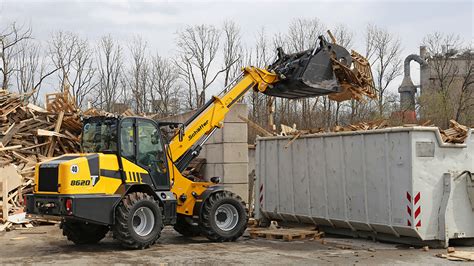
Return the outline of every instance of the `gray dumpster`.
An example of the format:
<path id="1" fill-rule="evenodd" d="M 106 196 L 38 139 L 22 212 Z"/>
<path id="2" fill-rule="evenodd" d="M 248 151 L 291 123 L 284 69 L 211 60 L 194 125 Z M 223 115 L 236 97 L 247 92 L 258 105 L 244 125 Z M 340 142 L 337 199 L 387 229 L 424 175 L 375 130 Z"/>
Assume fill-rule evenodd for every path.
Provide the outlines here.
<path id="1" fill-rule="evenodd" d="M 472 201 L 474 201 L 474 186 L 467 170 L 474 173 L 474 137 L 471 129 L 464 144 L 447 144 L 443 142 L 438 129 L 431 127 L 401 127 L 380 130 L 319 134 L 301 136 L 287 147 L 291 137 L 267 137 L 257 139 L 256 162 L 256 197 L 255 210 L 257 219 L 267 219 L 291 222 L 316 224 L 327 232 L 362 237 L 371 237 L 379 239 L 414 244 L 422 244 L 447 246 L 449 240 L 458 239 L 469 242 L 470 238 L 474 238 L 474 215 Z"/>

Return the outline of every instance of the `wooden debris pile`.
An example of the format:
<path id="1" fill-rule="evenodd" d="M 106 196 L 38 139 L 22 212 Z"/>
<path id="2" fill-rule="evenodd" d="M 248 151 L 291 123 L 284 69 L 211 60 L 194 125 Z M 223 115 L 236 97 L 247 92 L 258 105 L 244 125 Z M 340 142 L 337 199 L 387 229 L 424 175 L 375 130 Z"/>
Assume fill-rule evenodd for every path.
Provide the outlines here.
<path id="1" fill-rule="evenodd" d="M 322 232 L 310 227 L 302 228 L 282 228 L 274 221 L 273 220 L 268 228 L 253 227 L 249 227 L 248 230 L 251 239 L 259 238 L 263 238 L 271 240 L 275 240 L 280 239 L 285 241 L 302 240 L 315 240 L 319 239 L 324 236 L 324 232 Z"/>
<path id="2" fill-rule="evenodd" d="M 94 108 L 90 108 L 82 113 L 83 116 L 104 116 L 109 117 L 116 116 L 117 114 Z M 120 114 L 121 116 L 128 117 L 133 116 L 137 116 L 131 109 L 127 109 L 122 113 Z"/>
<path id="3" fill-rule="evenodd" d="M 342 91 L 338 93 L 329 94 L 329 99 L 339 102 L 345 101 L 353 99 L 359 101 L 365 101 L 365 98 L 372 99 L 376 99 L 377 95 L 371 69 L 368 59 L 355 51 L 351 50 L 352 66 L 348 67 L 346 64 L 341 62 L 333 55 L 331 59 L 332 67 L 335 75 L 341 87 Z M 333 44 L 337 44 L 337 41 L 333 34 L 328 30 L 327 32 L 332 41 Z"/>
<path id="4" fill-rule="evenodd" d="M 0 211 L 2 212 L 3 222 L 10 216 L 23 211 L 23 195 L 32 191 L 33 187 L 33 180 L 36 163 L 43 161 L 50 157 L 58 156 L 67 153 L 74 153 L 80 151 L 79 140 L 82 124 L 80 118 L 80 112 L 67 90 L 63 93 L 47 94 L 46 99 L 46 109 L 28 103 L 28 94 L 20 95 L 0 89 L 0 166 L 1 170 L 0 183 L 7 183 L 8 188 L 6 192 L 2 188 Z M 7 175 L 5 168 L 9 171 Z M 15 176 L 14 172 L 20 174 Z"/>
<path id="5" fill-rule="evenodd" d="M 20 167 L 21 172 L 25 170 L 26 165 L 28 170 L 38 162 L 50 157 L 79 151 L 79 138 L 81 131 L 82 124 L 79 116 L 79 112 L 71 96 L 65 96 L 68 92 L 56 94 L 56 98 L 47 95 L 46 110 L 34 105 L 25 103 L 27 99 L 25 95 L 20 95 L 2 90 L 0 90 L 0 116 L 3 122 L 0 126 L 0 166 L 12 163 Z"/>
<path id="6" fill-rule="evenodd" d="M 337 126 L 333 127 L 332 132 L 336 132 L 355 131 L 359 131 L 372 130 L 381 129 L 389 127 L 389 123 L 388 120 L 381 119 L 381 120 L 372 121 L 366 122 L 361 122 L 356 124 L 352 124 L 345 126 Z"/>
<path id="7" fill-rule="evenodd" d="M 240 117 L 241 120 L 245 121 L 248 125 L 256 130 L 260 135 L 265 137 L 274 136 L 293 136 L 293 137 L 289 144 L 290 144 L 301 135 L 321 133 L 342 132 L 359 131 L 376 130 L 388 128 L 395 128 L 401 126 L 392 126 L 389 120 L 383 119 L 346 125 L 346 126 L 337 125 L 331 128 L 298 129 L 296 129 L 295 123 L 292 127 L 282 124 L 280 133 L 271 132 L 254 122 L 246 118 Z M 460 124 L 454 120 L 450 120 L 450 128 L 443 130 L 439 128 L 443 141 L 446 143 L 464 143 L 467 137 L 469 131 L 468 127 Z M 430 120 L 416 124 L 406 124 L 402 127 L 424 126 L 435 127 Z"/>
<path id="8" fill-rule="evenodd" d="M 370 130 L 375 130 L 387 128 L 393 128 L 388 120 L 383 119 L 379 120 L 365 122 L 361 122 L 356 124 L 352 124 L 345 126 L 341 126 L 337 125 L 330 129 L 319 128 L 307 130 L 297 130 L 295 126 L 293 128 L 283 125 L 280 135 L 285 136 L 291 135 L 294 136 L 298 136 L 306 134 L 324 133 L 333 132 L 363 131 Z M 446 143 L 464 143 L 467 137 L 469 129 L 467 126 L 462 125 L 458 123 L 454 120 L 450 120 L 450 128 L 443 130 L 439 128 L 443 141 Z M 419 124 L 409 124 L 403 125 L 404 127 L 411 126 L 426 126 L 435 127 L 431 123 L 431 121 L 427 121 Z"/>
<path id="9" fill-rule="evenodd" d="M 337 125 L 333 127 L 328 129 L 324 128 L 319 128 L 298 130 L 294 124 L 293 127 L 291 127 L 281 124 L 281 132 L 277 135 L 286 136 L 290 136 L 310 134 L 321 133 L 337 132 L 360 131 L 381 129 L 389 127 L 389 123 L 388 120 L 381 119 L 381 120 L 372 121 L 366 122 L 361 122 L 356 124 L 352 124 L 344 126 Z"/>
<path id="10" fill-rule="evenodd" d="M 445 130 L 440 130 L 441 135 L 444 142 L 449 143 L 464 143 L 464 142 L 467 137 L 468 132 L 469 128 L 465 126 L 460 124 L 454 120 L 450 120 L 450 128 Z"/>

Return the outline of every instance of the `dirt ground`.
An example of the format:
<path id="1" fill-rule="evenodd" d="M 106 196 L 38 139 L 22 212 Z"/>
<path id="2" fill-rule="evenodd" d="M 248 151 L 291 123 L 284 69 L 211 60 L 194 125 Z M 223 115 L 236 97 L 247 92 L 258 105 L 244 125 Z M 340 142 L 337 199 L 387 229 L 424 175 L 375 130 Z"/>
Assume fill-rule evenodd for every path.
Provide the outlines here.
<path id="1" fill-rule="evenodd" d="M 400 264 L 411 263 L 434 264 L 444 264 L 450 262 L 434 256 L 439 253 L 445 253 L 445 249 L 431 249 L 427 251 L 400 245 L 374 242 L 369 240 L 331 237 L 327 236 L 320 240 L 310 240 L 286 242 L 280 240 L 250 239 L 247 234 L 237 242 L 231 243 L 210 243 L 207 239 L 198 237 L 190 239 L 182 237 L 171 228 L 165 228 L 159 242 L 149 249 L 143 250 L 125 250 L 110 236 L 103 240 L 98 245 L 82 246 L 76 246 L 66 240 L 58 226 L 41 226 L 33 228 L 0 233 L 0 264 L 49 264 L 110 264 L 114 263 L 127 264 L 220 264 L 314 264 L 318 263 L 357 264 Z M 461 247 L 455 249 L 474 251 L 471 247 Z"/>

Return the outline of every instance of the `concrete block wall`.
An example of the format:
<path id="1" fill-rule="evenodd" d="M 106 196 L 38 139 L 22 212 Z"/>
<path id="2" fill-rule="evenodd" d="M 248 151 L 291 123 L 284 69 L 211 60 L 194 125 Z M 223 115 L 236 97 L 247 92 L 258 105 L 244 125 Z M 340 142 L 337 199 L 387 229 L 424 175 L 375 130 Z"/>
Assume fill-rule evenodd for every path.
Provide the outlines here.
<path id="1" fill-rule="evenodd" d="M 222 183 L 227 189 L 239 195 L 244 201 L 248 202 L 248 162 L 249 164 L 247 137 L 248 131 L 247 124 L 238 117 L 239 115 L 246 118 L 248 117 L 248 110 L 246 104 L 235 104 L 225 118 L 223 128 L 217 130 L 204 146 L 199 156 L 206 159 L 206 163 L 203 174 L 207 180 L 213 176 L 217 176 L 221 177 Z M 189 112 L 184 114 L 168 118 L 164 120 L 171 121 L 184 122 L 195 113 Z"/>

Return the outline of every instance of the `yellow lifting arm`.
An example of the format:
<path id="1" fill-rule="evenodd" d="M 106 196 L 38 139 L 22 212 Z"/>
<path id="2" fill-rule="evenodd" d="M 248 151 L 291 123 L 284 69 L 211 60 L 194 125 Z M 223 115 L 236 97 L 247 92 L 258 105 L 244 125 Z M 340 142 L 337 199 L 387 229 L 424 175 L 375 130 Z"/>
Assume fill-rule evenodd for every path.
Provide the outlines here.
<path id="1" fill-rule="evenodd" d="M 222 127 L 223 121 L 230 108 L 244 96 L 251 88 L 263 92 L 270 86 L 278 81 L 278 77 L 274 72 L 270 72 L 264 69 L 253 67 L 247 67 L 243 69 L 243 75 L 237 83 L 227 91 L 225 91 L 221 97 L 217 96 L 213 96 L 192 118 L 185 123 L 184 139 L 180 142 L 177 135 L 173 137 L 170 143 L 169 148 L 171 155 L 174 160 L 181 158 L 185 153 L 190 151 L 194 144 L 205 135 L 209 135 L 216 129 Z"/>

